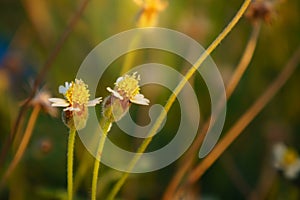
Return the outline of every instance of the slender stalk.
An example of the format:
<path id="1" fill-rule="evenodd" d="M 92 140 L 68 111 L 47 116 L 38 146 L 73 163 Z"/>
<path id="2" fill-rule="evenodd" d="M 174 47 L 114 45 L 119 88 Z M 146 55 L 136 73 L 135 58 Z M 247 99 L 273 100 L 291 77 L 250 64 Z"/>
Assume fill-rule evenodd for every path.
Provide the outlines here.
<path id="1" fill-rule="evenodd" d="M 239 167 L 235 161 L 234 157 L 229 153 L 231 152 L 227 152 L 225 153 L 224 153 L 221 159 L 220 159 L 222 167 L 226 173 L 237 190 L 238 191 L 243 195 L 246 200 L 249 195 L 251 190 L 251 186 L 249 184 L 245 179 L 245 178 L 242 173 L 242 172 Z"/>
<path id="2" fill-rule="evenodd" d="M 245 199 L 249 200 L 270 199 L 274 199 L 269 196 L 269 193 L 275 181 L 278 174 L 275 168 L 271 168 L 270 163 L 272 163 L 272 158 L 270 148 L 272 144 L 274 143 L 269 140 L 268 141 L 269 144 L 265 145 L 266 147 L 266 151 L 269 152 L 265 154 L 263 159 L 263 163 L 261 167 L 259 179 L 258 177 L 257 182 L 255 187 L 254 187 L 252 192 L 247 194 L 247 196 L 245 196 Z"/>
<path id="3" fill-rule="evenodd" d="M 33 131 L 34 126 L 35 126 L 38 115 L 41 108 L 39 105 L 34 106 L 34 107 L 28 122 L 27 127 L 25 131 L 22 139 L 19 145 L 15 155 L 8 168 L 2 178 L 0 186 L 3 186 L 4 183 L 14 170 L 23 156 L 25 151 L 27 147 Z"/>
<path id="4" fill-rule="evenodd" d="M 73 156 L 74 146 L 76 133 L 76 129 L 71 128 L 69 132 L 68 145 L 67 162 L 67 186 L 68 200 L 72 200 L 73 198 Z"/>
<path id="5" fill-rule="evenodd" d="M 252 0 L 245 0 L 243 4 L 240 9 L 231 21 L 207 49 L 199 58 L 194 65 L 186 74 L 184 78 L 180 82 L 175 89 L 164 107 L 165 112 L 161 112 L 152 128 L 149 133 L 147 138 L 143 141 L 137 152 L 136 156 L 134 157 L 130 163 L 127 171 L 131 171 L 140 157 L 140 154 L 143 153 L 152 140 L 152 138 L 155 134 L 161 125 L 167 114 L 174 102 L 178 94 L 179 94 L 186 83 L 192 76 L 200 66 L 211 53 L 220 43 L 228 34 L 237 23 L 242 16 L 246 10 L 251 1 Z M 127 172 L 126 171 L 116 184 L 109 195 L 107 199 L 114 199 L 114 198 L 124 183 L 130 173 Z"/>
<path id="6" fill-rule="evenodd" d="M 94 164 L 93 175 L 92 180 L 91 197 L 92 200 L 96 200 L 98 176 L 99 168 L 100 168 L 100 164 L 102 153 L 104 146 L 105 141 L 108 133 L 111 126 L 111 122 L 109 120 L 105 120 L 104 124 L 102 127 L 103 133 L 101 136 L 97 150 L 97 156 L 99 156 L 99 159 L 96 158 Z"/>
<path id="7" fill-rule="evenodd" d="M 192 167 L 192 165 L 195 161 L 195 156 L 194 156 L 202 143 L 210 123 L 210 119 L 204 123 L 203 127 L 197 135 L 195 141 L 189 149 L 185 156 L 183 161 L 178 170 L 173 177 L 164 193 L 163 199 L 165 200 L 170 199 L 174 195 L 176 190 L 187 171 Z M 260 30 L 260 23 L 259 23 L 254 25 L 254 26 L 249 39 L 242 56 L 233 74 L 230 79 L 230 80 L 226 87 L 226 95 L 227 101 L 231 96 L 235 90 L 241 78 L 248 67 L 253 56 L 256 45 Z M 220 105 L 223 106 L 225 105 Z"/>
<path id="8" fill-rule="evenodd" d="M 295 70 L 300 61 L 300 46 L 288 62 L 278 77 L 274 81 L 266 90 L 247 111 L 240 118 L 234 125 L 225 135 L 222 139 L 214 148 L 207 157 L 205 157 L 203 161 L 197 166 L 194 169 L 188 176 L 188 185 L 195 183 L 206 171 L 222 154 L 232 143 L 241 133 L 247 126 L 261 111 L 266 105 L 286 82 L 288 80 Z"/>
<path id="9" fill-rule="evenodd" d="M 249 64 L 252 59 L 257 42 L 260 31 L 261 26 L 261 22 L 256 23 L 258 24 L 254 24 L 254 26 L 251 35 L 244 52 L 242 57 L 228 84 L 226 88 L 226 94 L 228 98 L 230 97 L 235 89 L 244 73 L 249 65 Z"/>
<path id="10" fill-rule="evenodd" d="M 125 57 L 124 63 L 122 67 L 121 72 L 120 74 L 122 75 L 126 73 L 128 70 L 129 72 L 130 67 L 131 67 L 135 56 L 134 56 L 133 52 L 129 53 L 126 54 Z M 139 34 L 138 35 L 139 31 L 134 37 L 129 46 L 129 49 L 133 48 L 135 45 L 139 43 L 140 39 L 140 35 Z"/>

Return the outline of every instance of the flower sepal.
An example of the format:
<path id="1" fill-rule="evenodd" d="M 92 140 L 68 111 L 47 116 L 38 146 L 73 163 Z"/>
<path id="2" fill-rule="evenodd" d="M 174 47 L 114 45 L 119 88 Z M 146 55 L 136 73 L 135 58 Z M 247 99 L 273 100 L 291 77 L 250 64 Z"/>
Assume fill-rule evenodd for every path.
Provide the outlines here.
<path id="1" fill-rule="evenodd" d="M 129 109 L 131 104 L 128 98 L 122 99 L 118 98 L 113 95 L 109 95 L 111 96 L 106 97 L 103 102 L 103 116 L 108 120 L 111 122 L 115 122 L 120 120 L 126 113 Z"/>

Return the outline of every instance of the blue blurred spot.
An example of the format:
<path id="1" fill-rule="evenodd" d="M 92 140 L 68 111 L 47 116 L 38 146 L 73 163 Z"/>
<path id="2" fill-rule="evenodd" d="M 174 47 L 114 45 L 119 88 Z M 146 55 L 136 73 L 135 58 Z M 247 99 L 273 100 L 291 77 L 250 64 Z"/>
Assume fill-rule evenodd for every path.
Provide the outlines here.
<path id="1" fill-rule="evenodd" d="M 0 34 L 0 65 L 1 65 L 5 56 L 6 55 L 9 44 L 7 40 L 2 36 Z"/>

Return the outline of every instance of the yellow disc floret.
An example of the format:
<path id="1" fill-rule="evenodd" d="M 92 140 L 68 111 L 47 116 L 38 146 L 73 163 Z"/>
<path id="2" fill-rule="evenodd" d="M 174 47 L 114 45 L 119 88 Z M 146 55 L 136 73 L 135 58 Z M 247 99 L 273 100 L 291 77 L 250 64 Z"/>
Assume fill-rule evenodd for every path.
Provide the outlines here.
<path id="1" fill-rule="evenodd" d="M 284 155 L 283 160 L 283 164 L 286 165 L 290 165 L 296 162 L 298 158 L 298 155 L 296 151 L 292 149 L 287 149 Z"/>
<path id="2" fill-rule="evenodd" d="M 68 90 L 66 91 L 65 96 L 68 102 L 72 105 L 74 105 L 74 103 L 81 105 L 87 105 L 87 104 L 89 100 L 89 96 L 90 96 L 87 84 L 86 84 L 81 80 L 75 79 L 75 84 L 73 81 L 72 83 Z"/>
<path id="3" fill-rule="evenodd" d="M 140 77 L 136 75 L 136 73 L 131 74 L 133 75 L 126 75 L 119 80 L 115 83 L 116 89 L 118 92 L 123 93 L 130 99 L 134 97 L 135 95 L 139 94 L 140 89 L 139 84 Z"/>

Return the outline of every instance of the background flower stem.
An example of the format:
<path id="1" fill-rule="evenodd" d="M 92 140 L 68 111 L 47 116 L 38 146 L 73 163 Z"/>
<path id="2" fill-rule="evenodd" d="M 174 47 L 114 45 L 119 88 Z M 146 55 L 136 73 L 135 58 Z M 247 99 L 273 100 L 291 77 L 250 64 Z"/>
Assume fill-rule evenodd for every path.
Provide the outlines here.
<path id="1" fill-rule="evenodd" d="M 87 175 L 89 171 L 90 170 L 91 170 L 93 162 L 93 158 L 89 152 L 85 148 L 83 155 L 78 159 L 80 159 L 80 163 L 78 163 L 78 167 L 74 175 L 74 183 L 73 190 L 75 194 L 76 192 L 80 186 L 81 183 Z"/>
<path id="2" fill-rule="evenodd" d="M 24 154 L 25 151 L 27 147 L 33 131 L 33 129 L 36 123 L 37 118 L 39 114 L 40 109 L 41 109 L 40 105 L 38 105 L 34 106 L 34 107 L 28 122 L 27 127 L 24 134 L 22 139 L 19 145 L 15 155 L 8 168 L 2 178 L 0 185 L 1 188 L 5 182 L 9 177 L 18 164 Z"/>
<path id="3" fill-rule="evenodd" d="M 130 52 L 126 54 L 125 57 L 124 63 L 121 70 L 120 74 L 121 76 L 129 71 L 130 67 L 132 66 L 135 55 L 134 52 Z M 139 31 L 134 37 L 130 44 L 129 49 L 131 49 L 137 45 L 140 41 L 140 36 Z"/>
<path id="4" fill-rule="evenodd" d="M 236 69 L 231 77 L 229 82 L 227 85 L 226 90 L 226 94 L 228 100 L 230 96 L 231 96 L 239 82 L 244 73 L 249 65 L 249 64 L 252 59 L 257 42 L 261 27 L 261 22 L 259 22 L 255 24 L 254 23 L 253 28 L 250 37 L 242 57 Z"/>
<path id="5" fill-rule="evenodd" d="M 202 176 L 206 171 L 222 154 L 225 151 L 247 126 L 260 112 L 272 98 L 286 82 L 293 73 L 297 67 L 300 61 L 300 46 L 298 48 L 286 65 L 278 77 L 274 81 L 266 90 L 248 110 L 239 119 L 231 129 L 227 133 L 222 139 L 214 148 L 207 157 L 205 157 L 203 161 L 197 166 L 194 169 L 188 176 L 188 185 L 192 184 Z"/>

